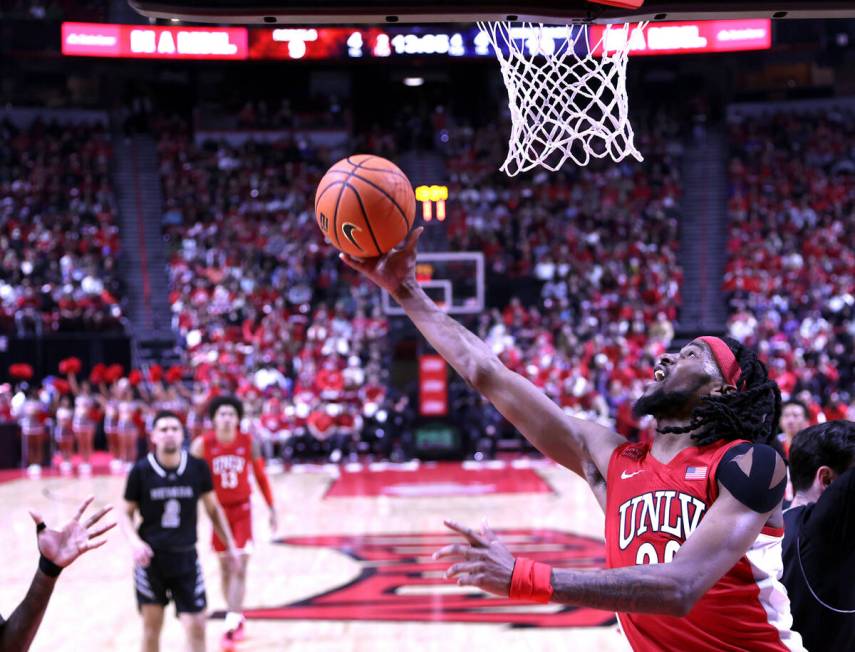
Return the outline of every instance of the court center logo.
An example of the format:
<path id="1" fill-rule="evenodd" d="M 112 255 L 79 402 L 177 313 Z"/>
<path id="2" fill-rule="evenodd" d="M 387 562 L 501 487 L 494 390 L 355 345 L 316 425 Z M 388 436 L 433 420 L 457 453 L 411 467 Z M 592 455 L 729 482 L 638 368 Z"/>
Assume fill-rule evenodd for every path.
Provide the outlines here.
<path id="1" fill-rule="evenodd" d="M 554 604 L 544 605 L 497 599 L 468 587 L 460 587 L 444 578 L 443 574 L 449 564 L 432 560 L 431 554 L 441 547 L 459 540 L 449 533 L 431 533 L 304 537 L 291 537 L 278 540 L 279 544 L 333 548 L 361 563 L 361 571 L 355 579 L 329 591 L 293 603 L 271 608 L 246 609 L 246 617 L 259 619 L 383 621 L 485 623 L 505 624 L 514 627 L 598 627 L 611 625 L 616 621 L 612 612 Z M 497 532 L 513 553 L 564 568 L 595 569 L 605 566 L 605 551 L 602 541 L 561 531 L 520 529 Z"/>

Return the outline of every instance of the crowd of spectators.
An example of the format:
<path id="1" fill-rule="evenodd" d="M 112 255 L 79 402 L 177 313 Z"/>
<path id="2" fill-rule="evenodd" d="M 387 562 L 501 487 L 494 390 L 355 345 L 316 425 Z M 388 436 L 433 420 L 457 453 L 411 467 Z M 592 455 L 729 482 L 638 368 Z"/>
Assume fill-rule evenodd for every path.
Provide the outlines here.
<path id="1" fill-rule="evenodd" d="M 7 333 L 40 334 L 58 331 L 91 331 L 120 330 L 122 285 L 117 268 L 119 237 L 114 218 L 114 203 L 110 179 L 111 148 L 105 126 L 98 124 L 56 124 L 37 120 L 24 130 L 7 121 L 0 122 L 0 331 Z"/>
<path id="2" fill-rule="evenodd" d="M 380 309 L 377 289 L 341 264 L 315 224 L 313 194 L 321 177 L 334 160 L 332 153 L 291 135 L 269 143 L 250 141 L 236 145 L 220 140 L 196 145 L 187 126 L 177 120 L 161 120 L 159 148 L 164 205 L 164 232 L 169 248 L 170 299 L 175 327 L 186 348 L 188 364 L 199 382 L 226 386 L 244 396 L 257 393 L 276 398 L 281 419 L 267 418 L 269 427 L 289 440 L 286 456 L 318 457 L 325 454 L 335 461 L 371 449 L 385 456 L 402 456 L 381 427 L 395 405 L 406 408 L 387 385 L 390 352 L 384 342 L 390 325 Z"/>
<path id="3" fill-rule="evenodd" d="M 218 139 L 197 143 L 186 121 L 152 114 L 145 120 L 158 142 L 173 325 L 185 352 L 186 412 L 204 420 L 199 406 L 217 392 L 235 392 L 246 400 L 249 426 L 259 433 L 270 454 L 290 459 L 407 458 L 412 438 L 416 395 L 391 383 L 390 323 L 382 312 L 375 287 L 341 264 L 315 224 L 312 201 L 319 178 L 340 155 L 289 129 L 269 142 Z M 597 420 L 634 439 L 649 437 L 649 422 L 633 417 L 631 408 L 658 357 L 670 346 L 679 314 L 682 273 L 677 259 L 681 152 L 677 125 L 664 116 L 637 126 L 636 139 L 645 161 L 605 162 L 509 178 L 496 169 L 505 152 L 504 128 L 465 126 L 445 116 L 431 121 L 431 141 L 444 158 L 450 176 L 444 248 L 485 253 L 488 284 L 498 289 L 484 313 L 468 322 L 509 367 L 531 379 L 569 413 Z M 784 115 L 744 119 L 731 125 L 729 260 L 723 285 L 731 310 L 729 334 L 759 350 L 785 395 L 807 403 L 813 420 L 844 417 L 853 395 L 855 253 L 848 244 L 855 239 L 855 141 L 849 113 L 825 113 L 820 117 Z M 109 181 L 109 142 L 101 126 L 60 127 L 38 123 L 23 132 L 6 123 L 0 153 L 0 304 L 5 328 L 21 332 L 115 327 L 121 315 L 115 264 L 117 239 Z M 451 411 L 464 434 L 465 454 L 481 458 L 495 455 L 500 442 L 520 438 L 495 410 L 460 383 L 452 382 Z M 349 146 L 394 158 L 400 146 L 397 135 L 377 127 Z"/>
<path id="4" fill-rule="evenodd" d="M 676 260 L 680 148 L 671 123 L 661 120 L 638 136 L 648 160 L 511 179 L 496 170 L 505 143 L 499 129 L 451 127 L 441 141 L 450 176 L 448 248 L 457 251 L 481 250 L 488 256 L 490 283 L 534 276 L 536 295 L 513 297 L 507 305 L 496 305 L 473 325 L 508 365 L 532 379 L 570 412 L 616 425 L 628 436 L 640 437 L 645 426 L 631 415 L 631 404 L 652 372 L 653 360 L 669 346 L 680 301 L 681 272 Z M 231 384 L 277 396 L 292 413 L 327 413 L 331 418 L 314 421 L 350 424 L 361 408 L 358 393 L 344 400 L 325 387 L 328 374 L 366 376 L 388 392 L 384 340 L 388 325 L 378 306 L 376 291 L 341 265 L 315 225 L 311 201 L 318 180 L 335 156 L 287 134 L 276 143 L 245 142 L 237 146 L 223 141 L 195 144 L 187 127 L 175 120 L 159 123 L 165 231 L 173 249 L 170 260 L 171 298 L 176 328 L 186 343 L 189 361 L 199 379 L 227 375 Z M 470 454 L 493 455 L 498 439 L 515 436 L 506 422 L 466 391 L 453 392 L 453 410 L 465 431 L 469 425 Z M 367 136 L 376 145 L 394 143 L 395 136 L 375 130 Z M 335 443 L 322 449 L 332 455 L 348 448 Z"/>
<path id="5" fill-rule="evenodd" d="M 808 404 L 812 418 L 845 418 L 847 406 L 855 397 L 855 251 L 855 133 L 852 110 L 838 109 L 815 114 L 783 113 L 737 119 L 730 126 L 730 179 L 728 259 L 724 284 L 730 308 L 729 334 L 760 351 L 785 398 L 795 397 Z"/>
<path id="6" fill-rule="evenodd" d="M 602 162 L 583 168 L 568 167 L 557 173 L 542 172 L 510 178 L 497 170 L 506 148 L 503 129 L 456 127 L 448 129 L 445 148 L 450 178 L 447 229 L 451 251 L 483 251 L 490 270 L 490 283 L 512 284 L 514 279 L 532 278 L 536 283 L 504 305 L 498 305 L 482 316 L 477 329 L 508 366 L 531 379 L 571 414 L 581 414 L 616 427 L 628 437 L 644 436 L 645 425 L 631 415 L 631 405 L 652 373 L 653 360 L 670 345 L 680 304 L 681 271 L 677 259 L 681 148 L 675 125 L 662 117 L 650 129 L 640 128 L 637 139 L 646 161 Z M 495 416 L 488 405 L 478 405 L 482 418 L 503 436 L 510 436 L 510 425 Z"/>

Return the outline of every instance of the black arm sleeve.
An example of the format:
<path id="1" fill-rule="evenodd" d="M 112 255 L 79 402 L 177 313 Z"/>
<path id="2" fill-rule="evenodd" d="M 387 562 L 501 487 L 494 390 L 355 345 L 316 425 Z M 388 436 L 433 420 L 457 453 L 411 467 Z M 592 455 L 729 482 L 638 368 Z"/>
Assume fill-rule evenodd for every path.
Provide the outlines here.
<path id="1" fill-rule="evenodd" d="M 729 491 L 738 500 L 755 512 L 764 513 L 771 511 L 780 503 L 784 496 L 787 480 L 786 475 L 775 487 L 770 487 L 779 455 L 772 447 L 762 444 L 743 443 L 732 448 L 726 452 L 717 469 L 717 481 Z M 753 450 L 752 466 L 747 476 L 734 459 Z"/>
<path id="2" fill-rule="evenodd" d="M 835 479 L 822 494 L 814 506 L 809 517 L 802 526 L 809 531 L 811 535 L 819 535 L 825 540 L 839 542 L 839 545 L 848 545 L 852 550 L 855 544 L 855 490 L 855 467 L 848 470 Z"/>
<path id="3" fill-rule="evenodd" d="M 141 495 L 140 474 L 138 467 L 134 466 L 129 473 L 124 494 L 124 499 L 130 502 L 134 502 L 139 503 Z"/>
<path id="4" fill-rule="evenodd" d="M 197 460 L 199 469 L 199 483 L 200 481 L 199 491 L 200 495 L 208 492 L 214 490 L 213 481 L 210 469 L 208 463 L 203 460 Z"/>

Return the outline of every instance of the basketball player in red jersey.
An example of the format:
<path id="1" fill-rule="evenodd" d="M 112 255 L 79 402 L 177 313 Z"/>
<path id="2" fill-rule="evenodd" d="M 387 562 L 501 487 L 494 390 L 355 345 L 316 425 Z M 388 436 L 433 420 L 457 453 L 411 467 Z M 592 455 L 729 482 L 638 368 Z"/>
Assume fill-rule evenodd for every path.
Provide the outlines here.
<path id="1" fill-rule="evenodd" d="M 792 632 L 789 601 L 781 582 L 782 501 L 786 476 L 785 463 L 772 447 L 780 410 L 780 392 L 754 353 L 734 341 L 710 337 L 697 338 L 673 355 L 663 355 L 656 366 L 655 377 L 636 404 L 635 413 L 655 416 L 658 432 L 652 442 L 634 445 L 604 426 L 568 416 L 528 380 L 506 368 L 487 345 L 439 309 L 421 289 L 415 278 L 416 243 L 422 229 L 415 229 L 401 247 L 378 259 L 358 260 L 342 255 L 342 260 L 392 294 L 433 347 L 544 454 L 586 479 L 606 515 L 607 569 L 595 571 L 558 569 L 513 556 L 486 526 L 479 533 L 450 521 L 447 525 L 464 536 L 468 542 L 445 547 L 434 556 L 456 561 L 446 574 L 460 583 L 519 600 L 547 601 L 617 611 L 628 641 L 636 651 L 713 652 L 804 650 L 799 634 Z"/>
<path id="2" fill-rule="evenodd" d="M 252 530 L 249 470 L 250 465 L 260 490 L 270 510 L 269 514 L 271 531 L 276 532 L 277 520 L 271 487 L 264 469 L 264 460 L 257 442 L 248 434 L 240 431 L 239 425 L 243 415 L 243 404 L 234 396 L 218 396 L 210 401 L 208 412 L 215 430 L 195 439 L 191 445 L 191 454 L 206 460 L 211 468 L 217 498 L 223 508 L 238 549 L 241 553 L 239 563 L 235 571 L 231 571 L 223 542 L 213 532 L 212 545 L 220 557 L 222 589 L 227 606 L 226 624 L 222 644 L 224 650 L 234 649 L 234 642 L 243 638 L 243 620 L 242 611 L 245 593 L 247 565 L 252 543 Z"/>

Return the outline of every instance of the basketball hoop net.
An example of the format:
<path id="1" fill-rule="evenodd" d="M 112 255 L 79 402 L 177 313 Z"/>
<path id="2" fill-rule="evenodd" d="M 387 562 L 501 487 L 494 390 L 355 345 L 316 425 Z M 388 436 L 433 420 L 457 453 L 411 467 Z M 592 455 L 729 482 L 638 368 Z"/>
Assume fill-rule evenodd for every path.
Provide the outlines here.
<path id="1" fill-rule="evenodd" d="M 503 79 L 508 92 L 512 126 L 507 157 L 500 169 L 511 177 L 539 166 L 556 171 L 570 158 L 579 166 L 587 165 L 591 159 L 610 157 L 617 163 L 630 155 L 641 162 L 642 156 L 634 146 L 634 133 L 628 117 L 628 100 L 626 90 L 626 69 L 631 39 L 636 30 L 643 30 L 647 23 L 595 26 L 581 25 L 547 26 L 532 23 L 478 22 L 479 28 L 487 35 L 500 63 Z"/>

